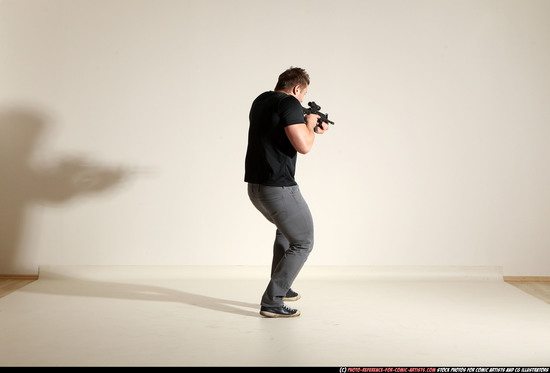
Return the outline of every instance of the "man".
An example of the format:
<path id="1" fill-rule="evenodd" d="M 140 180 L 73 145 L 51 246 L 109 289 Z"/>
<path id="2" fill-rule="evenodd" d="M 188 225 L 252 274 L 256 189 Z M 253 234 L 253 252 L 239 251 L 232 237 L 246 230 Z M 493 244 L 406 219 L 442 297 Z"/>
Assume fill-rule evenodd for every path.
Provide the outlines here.
<path id="1" fill-rule="evenodd" d="M 274 91 L 264 92 L 253 101 L 249 116 L 250 124 L 248 138 L 248 144 L 245 162 L 245 180 L 248 184 L 248 194 L 253 205 L 277 228 L 274 246 L 270 281 L 262 297 L 260 314 L 266 317 L 292 317 L 299 316 L 300 312 L 285 305 L 284 301 L 298 300 L 300 295 L 291 290 L 291 286 L 300 271 L 313 247 L 314 237 L 312 216 L 295 180 L 295 170 L 297 153 L 306 154 L 311 150 L 316 134 L 321 134 L 328 130 L 328 124 L 324 123 L 315 130 L 319 116 L 314 114 L 304 116 L 302 102 L 307 92 L 310 81 L 309 76 L 304 69 L 291 67 L 280 75 Z"/>

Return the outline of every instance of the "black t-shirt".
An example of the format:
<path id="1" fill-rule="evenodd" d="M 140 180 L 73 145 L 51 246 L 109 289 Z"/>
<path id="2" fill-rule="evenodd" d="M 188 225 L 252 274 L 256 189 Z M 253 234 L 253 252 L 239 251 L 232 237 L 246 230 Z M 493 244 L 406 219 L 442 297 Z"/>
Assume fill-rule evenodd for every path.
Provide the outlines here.
<path id="1" fill-rule="evenodd" d="M 295 97 L 282 92 L 269 91 L 263 93 L 254 100 L 249 115 L 250 124 L 248 138 L 248 145 L 245 162 L 245 181 L 270 186 L 291 186 L 297 184 L 294 178 L 295 172 L 297 153 L 287 137 L 285 130 L 286 126 L 299 123 L 305 123 L 303 109 L 300 103 Z"/>

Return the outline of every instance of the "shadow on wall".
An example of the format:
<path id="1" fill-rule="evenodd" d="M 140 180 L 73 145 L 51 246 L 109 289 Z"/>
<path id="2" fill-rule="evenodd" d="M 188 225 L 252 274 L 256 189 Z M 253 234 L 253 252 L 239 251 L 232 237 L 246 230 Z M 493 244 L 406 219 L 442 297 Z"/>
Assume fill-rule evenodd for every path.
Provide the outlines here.
<path id="1" fill-rule="evenodd" d="M 25 215 L 29 207 L 35 203 L 46 203 L 61 204 L 79 196 L 104 192 L 118 185 L 129 173 L 121 169 L 95 165 L 89 161 L 73 157 L 62 158 L 51 165 L 39 165 L 34 158 L 47 127 L 46 117 L 35 111 L 18 109 L 0 111 L 0 274 L 13 274 L 24 268 L 27 275 L 29 271 L 24 262 L 30 254 L 21 252 L 27 249 L 20 246 L 25 233 Z"/>

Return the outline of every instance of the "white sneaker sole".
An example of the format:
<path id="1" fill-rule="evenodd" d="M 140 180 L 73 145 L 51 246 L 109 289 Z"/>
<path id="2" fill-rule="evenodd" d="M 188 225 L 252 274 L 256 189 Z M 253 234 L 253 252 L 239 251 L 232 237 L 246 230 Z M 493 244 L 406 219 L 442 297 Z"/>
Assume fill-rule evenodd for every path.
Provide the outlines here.
<path id="1" fill-rule="evenodd" d="M 285 318 L 296 317 L 300 315 L 300 311 L 298 309 L 297 312 L 294 314 L 290 315 L 286 315 L 275 313 L 270 312 L 266 311 L 260 311 L 260 314 L 263 316 L 271 318 Z"/>
<path id="2" fill-rule="evenodd" d="M 301 296 L 299 293 L 297 296 L 293 297 L 285 297 L 284 296 L 283 301 L 296 301 L 300 299 L 301 297 Z"/>

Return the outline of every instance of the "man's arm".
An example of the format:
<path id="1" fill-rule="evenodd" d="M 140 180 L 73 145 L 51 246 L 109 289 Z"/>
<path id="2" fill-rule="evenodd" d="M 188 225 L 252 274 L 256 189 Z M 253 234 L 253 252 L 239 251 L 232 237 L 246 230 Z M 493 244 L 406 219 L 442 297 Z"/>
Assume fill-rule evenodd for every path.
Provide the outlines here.
<path id="1" fill-rule="evenodd" d="M 315 137 L 314 129 L 320 116 L 315 114 L 310 114 L 305 117 L 307 123 L 299 123 L 287 126 L 285 129 L 286 134 L 289 140 L 298 153 L 303 154 L 307 154 L 312 148 Z M 321 134 L 328 130 L 328 126 L 326 123 L 322 123 L 322 127 L 318 128 L 317 133 Z"/>

